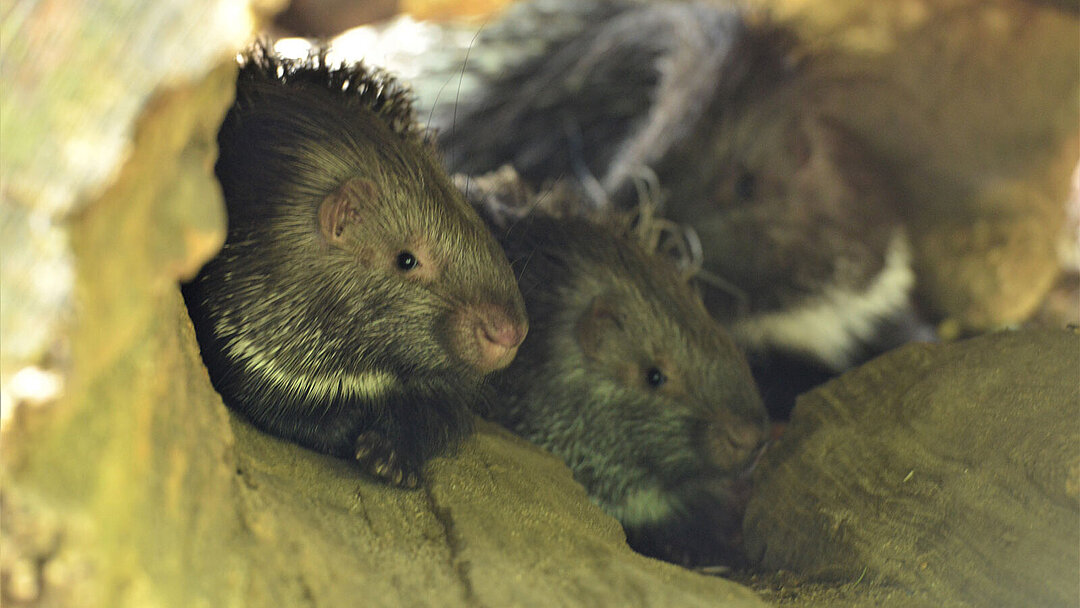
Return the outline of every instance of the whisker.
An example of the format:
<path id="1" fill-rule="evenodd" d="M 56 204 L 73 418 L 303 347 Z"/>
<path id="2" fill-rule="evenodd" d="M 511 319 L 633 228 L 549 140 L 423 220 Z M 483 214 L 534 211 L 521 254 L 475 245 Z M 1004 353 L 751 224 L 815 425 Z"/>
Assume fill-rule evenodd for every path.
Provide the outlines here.
<path id="1" fill-rule="evenodd" d="M 524 263 L 519 270 L 517 274 L 517 279 L 524 275 L 524 273 L 535 252 L 536 251 L 531 251 L 525 259 L 524 257 Z M 515 262 L 520 260 L 522 258 L 517 258 Z"/>
<path id="2" fill-rule="evenodd" d="M 451 139 L 453 140 L 456 135 L 456 121 L 462 83 L 472 49 L 482 31 L 489 21 L 490 16 L 479 27 L 471 40 L 466 52 L 461 68 L 454 102 L 451 126 Z M 456 158 L 451 157 L 451 166 L 456 166 Z M 456 154 L 452 149 L 450 154 Z"/>
<path id="3" fill-rule="evenodd" d="M 535 211 L 548 197 L 552 195 L 552 189 L 547 189 L 539 195 L 535 197 L 526 209 L 524 213 L 519 213 L 510 225 L 506 229 L 504 233 L 504 238 L 509 236 L 512 229 L 516 227 L 518 223 L 525 219 Z"/>

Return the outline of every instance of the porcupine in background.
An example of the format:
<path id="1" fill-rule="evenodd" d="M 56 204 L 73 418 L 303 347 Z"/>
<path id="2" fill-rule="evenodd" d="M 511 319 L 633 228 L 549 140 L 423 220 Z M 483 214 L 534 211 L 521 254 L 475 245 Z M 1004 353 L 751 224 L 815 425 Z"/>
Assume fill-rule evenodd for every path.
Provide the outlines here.
<path id="1" fill-rule="evenodd" d="M 510 163 L 534 188 L 554 180 L 571 181 L 593 206 L 627 208 L 637 203 L 642 182 L 659 188 L 664 216 L 693 228 L 689 242 L 699 248 L 702 270 L 697 280 L 710 312 L 728 327 L 750 358 L 767 404 L 775 417 L 785 418 L 797 394 L 868 358 L 911 339 L 931 339 L 932 334 L 913 309 L 909 296 L 914 280 L 905 232 L 896 212 L 894 182 L 855 135 L 815 109 L 814 96 L 846 77 L 819 68 L 788 31 L 734 9 L 703 3 L 595 2 L 575 8 L 557 35 L 539 50 L 498 72 L 480 62 L 467 95 L 442 94 L 433 112 L 447 163 L 454 172 L 483 173 Z M 517 7 L 478 35 L 469 57 L 481 56 L 489 38 L 496 49 L 510 38 L 505 32 L 526 29 L 531 14 L 540 25 L 556 10 L 542 3 Z"/>

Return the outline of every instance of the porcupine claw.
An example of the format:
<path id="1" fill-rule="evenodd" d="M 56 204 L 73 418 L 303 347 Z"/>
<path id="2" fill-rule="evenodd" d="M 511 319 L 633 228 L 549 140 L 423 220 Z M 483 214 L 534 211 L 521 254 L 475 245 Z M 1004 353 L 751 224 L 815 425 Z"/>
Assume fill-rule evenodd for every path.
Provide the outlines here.
<path id="1" fill-rule="evenodd" d="M 402 466 L 399 458 L 388 440 L 376 433 L 368 432 L 359 435 L 354 444 L 354 454 L 355 458 L 365 472 L 393 486 L 408 488 L 416 488 L 419 484 L 419 476 L 414 472 L 406 472 Z"/>

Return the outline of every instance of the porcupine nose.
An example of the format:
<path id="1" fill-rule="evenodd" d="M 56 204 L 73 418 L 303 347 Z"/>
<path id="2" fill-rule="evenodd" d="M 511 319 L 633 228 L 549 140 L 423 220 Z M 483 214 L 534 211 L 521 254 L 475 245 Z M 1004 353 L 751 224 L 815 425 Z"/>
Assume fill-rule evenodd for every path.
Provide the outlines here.
<path id="1" fill-rule="evenodd" d="M 715 421 L 710 427 L 707 449 L 708 456 L 714 464 L 723 468 L 735 468 L 748 462 L 752 456 L 756 454 L 766 439 L 766 426 L 755 422 L 728 419 Z"/>
<path id="2" fill-rule="evenodd" d="M 491 309 L 481 316 L 481 321 L 476 328 L 476 336 L 478 345 L 479 365 L 480 369 L 486 372 L 495 371 L 504 368 L 511 363 L 515 356 L 528 331 L 528 325 L 526 321 L 515 321 L 508 315 L 496 309 Z"/>

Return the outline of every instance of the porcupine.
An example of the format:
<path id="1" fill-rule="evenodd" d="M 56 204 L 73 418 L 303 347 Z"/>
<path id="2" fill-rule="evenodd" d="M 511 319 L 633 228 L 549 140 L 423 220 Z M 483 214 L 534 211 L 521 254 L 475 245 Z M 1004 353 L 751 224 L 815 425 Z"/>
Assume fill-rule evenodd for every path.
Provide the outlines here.
<path id="1" fill-rule="evenodd" d="M 528 329 L 524 306 L 503 251 L 443 171 L 414 119 L 408 91 L 385 73 L 356 64 L 332 65 L 326 49 L 316 48 L 304 59 L 278 58 L 265 43 L 258 43 L 242 56 L 235 101 L 218 135 L 220 156 L 215 169 L 222 186 L 228 214 L 228 232 L 224 247 L 183 290 L 210 378 L 226 403 L 263 430 L 318 451 L 357 460 L 365 471 L 394 485 L 417 486 L 424 462 L 454 446 L 471 429 L 472 407 L 482 400 L 486 375 L 510 363 Z"/>
<path id="2" fill-rule="evenodd" d="M 648 239 L 635 236 L 623 214 L 602 213 L 583 215 L 568 190 L 557 188 L 536 196 L 518 181 L 512 169 L 505 168 L 496 174 L 458 181 L 490 221 L 517 274 L 532 327 L 513 364 L 493 375 L 492 418 L 563 459 L 593 500 L 622 523 L 632 547 L 644 553 L 683 564 L 708 565 L 739 563 L 741 510 L 749 491 L 748 474 L 768 435 L 767 416 L 745 360 L 731 338 L 708 313 L 686 278 L 666 255 L 654 253 Z M 543 204 L 547 212 L 531 210 L 535 202 Z"/>

